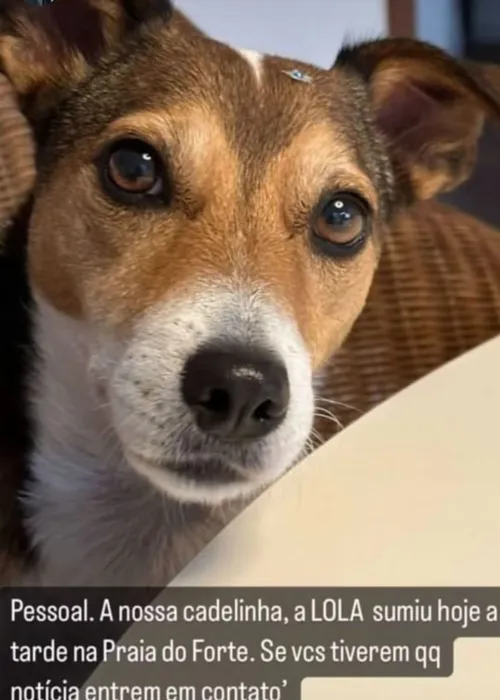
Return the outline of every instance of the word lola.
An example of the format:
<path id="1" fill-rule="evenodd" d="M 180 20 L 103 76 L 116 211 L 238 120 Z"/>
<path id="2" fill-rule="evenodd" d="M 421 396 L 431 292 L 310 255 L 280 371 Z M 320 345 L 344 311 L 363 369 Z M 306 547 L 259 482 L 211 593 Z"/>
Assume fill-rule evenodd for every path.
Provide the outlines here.
<path id="1" fill-rule="evenodd" d="M 321 600 L 311 599 L 309 607 L 302 605 L 296 605 L 294 609 L 294 622 L 363 622 L 365 618 L 360 599 L 356 598 L 351 601 L 345 601 L 340 598 L 326 598 Z"/>

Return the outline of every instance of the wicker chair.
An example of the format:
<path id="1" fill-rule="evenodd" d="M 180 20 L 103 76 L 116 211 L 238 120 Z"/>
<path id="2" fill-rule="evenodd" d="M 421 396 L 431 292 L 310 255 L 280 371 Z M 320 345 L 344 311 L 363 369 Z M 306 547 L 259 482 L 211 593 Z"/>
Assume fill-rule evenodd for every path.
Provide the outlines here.
<path id="1" fill-rule="evenodd" d="M 330 410 L 344 426 L 392 395 L 438 367 L 500 333 L 500 231 L 443 203 L 430 202 L 418 205 L 399 219 L 389 233 L 381 260 L 368 301 L 344 346 L 332 361 L 327 373 L 322 395 L 327 402 L 318 401 L 322 413 Z M 336 431 L 334 422 L 322 420 L 319 427 L 323 439 Z"/>
<path id="2" fill-rule="evenodd" d="M 0 73 L 0 231 L 7 225 L 29 192 L 33 184 L 35 174 L 34 161 L 34 150 L 33 143 L 28 125 L 20 114 L 15 95 L 7 79 Z"/>

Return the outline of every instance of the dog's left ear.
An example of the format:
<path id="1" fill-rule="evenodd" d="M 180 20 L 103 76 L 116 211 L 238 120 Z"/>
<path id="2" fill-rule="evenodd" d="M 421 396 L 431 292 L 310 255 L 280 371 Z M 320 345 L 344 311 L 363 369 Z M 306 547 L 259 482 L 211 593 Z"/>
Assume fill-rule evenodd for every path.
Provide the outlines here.
<path id="1" fill-rule="evenodd" d="M 441 50 L 419 41 L 399 38 L 389 38 L 344 48 L 340 52 L 334 67 L 356 72 L 367 85 L 377 124 L 385 137 L 397 176 L 408 199 L 424 199 L 455 188 L 469 176 L 475 163 L 477 143 L 482 131 L 485 117 L 489 115 L 500 120 L 500 101 L 478 75 Z"/>
<path id="2" fill-rule="evenodd" d="M 31 6 L 24 0 L 0 0 L 0 69 L 9 79 L 20 99 L 47 106 L 64 91 L 76 85 L 87 76 L 89 72 L 101 58 L 119 47 L 129 35 L 151 21 L 169 19 L 173 10 L 169 0 L 54 0 L 49 5 Z"/>

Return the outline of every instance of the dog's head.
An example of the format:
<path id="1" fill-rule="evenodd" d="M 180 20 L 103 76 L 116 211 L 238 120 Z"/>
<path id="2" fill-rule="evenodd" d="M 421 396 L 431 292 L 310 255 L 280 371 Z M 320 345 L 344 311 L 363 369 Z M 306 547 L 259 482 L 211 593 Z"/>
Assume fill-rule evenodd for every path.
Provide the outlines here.
<path id="1" fill-rule="evenodd" d="M 162 0 L 58 0 L 38 13 L 19 9 L 2 20 L 0 58 L 39 137 L 39 175 L 29 233 L 29 274 L 36 297 L 73 331 L 75 319 L 88 347 L 89 383 L 97 381 L 109 401 L 110 421 L 130 465 L 177 499 L 216 502 L 248 493 L 282 474 L 300 456 L 311 430 L 314 413 L 313 378 L 342 343 L 366 301 L 386 226 L 396 209 L 459 184 L 470 171 L 485 112 L 498 110 L 496 103 L 459 64 L 436 49 L 414 41 L 388 39 L 342 49 L 332 70 L 323 70 L 291 60 L 234 49 L 209 39 Z"/>

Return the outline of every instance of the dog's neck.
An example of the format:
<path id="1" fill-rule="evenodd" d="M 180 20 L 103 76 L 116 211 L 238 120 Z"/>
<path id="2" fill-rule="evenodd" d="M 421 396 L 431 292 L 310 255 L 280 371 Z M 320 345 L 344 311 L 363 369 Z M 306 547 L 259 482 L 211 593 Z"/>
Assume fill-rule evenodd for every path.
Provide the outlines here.
<path id="1" fill-rule="evenodd" d="M 28 388 L 26 402 L 31 401 L 31 434 L 33 447 L 30 451 L 27 441 L 24 457 L 30 468 L 16 473 L 17 480 L 9 498 L 14 503 L 22 493 L 24 507 L 16 522 L 0 522 L 5 534 L 15 530 L 23 535 L 36 554 L 33 573 L 28 574 L 25 581 L 53 585 L 164 585 L 211 539 L 229 518 L 229 509 L 212 510 L 206 507 L 180 504 L 166 498 L 130 469 L 113 434 L 108 418 L 106 405 L 96 392 L 88 377 L 89 353 L 88 334 L 84 323 L 72 321 L 54 311 L 50 306 L 38 300 L 31 300 L 31 314 L 24 316 L 22 326 L 34 319 L 34 342 L 37 359 L 18 371 Z M 25 299 L 18 306 L 19 315 L 24 315 Z"/>

